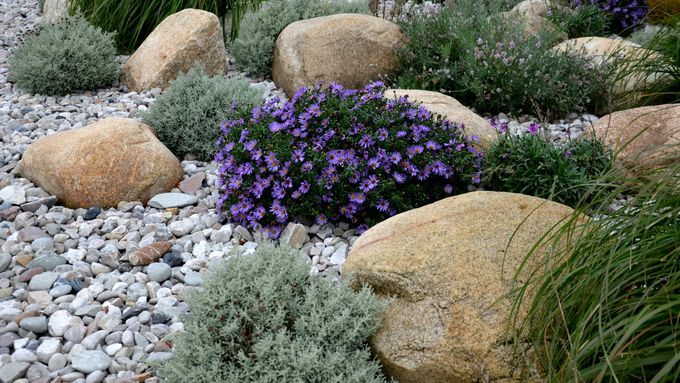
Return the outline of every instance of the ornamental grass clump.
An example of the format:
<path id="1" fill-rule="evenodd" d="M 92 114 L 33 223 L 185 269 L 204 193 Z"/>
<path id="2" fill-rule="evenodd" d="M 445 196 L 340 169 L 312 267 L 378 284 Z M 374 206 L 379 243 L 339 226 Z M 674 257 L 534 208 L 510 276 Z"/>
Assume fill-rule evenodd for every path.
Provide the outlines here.
<path id="1" fill-rule="evenodd" d="M 80 16 L 74 16 L 62 20 L 57 23 L 43 26 L 30 33 L 26 36 L 22 45 L 15 49 L 10 59 L 9 79 L 25 91 L 48 95 L 65 95 L 75 91 L 94 90 L 111 85 L 118 76 L 119 68 L 112 36 L 91 25 Z"/>
<path id="2" fill-rule="evenodd" d="M 167 383 L 240 383 L 245 382 L 256 383 L 301 382 L 310 383 L 386 383 L 379 364 L 372 356 L 366 340 L 376 332 L 387 301 L 378 301 L 368 286 L 356 292 L 343 282 L 336 284 L 328 279 L 309 276 L 309 266 L 302 253 L 262 243 L 253 255 L 235 255 L 218 266 L 207 279 L 202 291 L 193 293 L 189 298 L 190 311 L 185 322 L 186 331 L 174 339 L 174 356 L 169 362 L 156 365 L 160 377 Z"/>
<path id="3" fill-rule="evenodd" d="M 481 3 L 475 0 L 460 0 L 433 16 L 415 16 L 400 25 L 410 39 L 400 52 L 403 64 L 401 75 L 395 80 L 399 88 L 432 90 L 450 95 L 465 105 L 474 107 L 477 112 L 493 114 L 503 113 L 540 115 L 548 119 L 560 118 L 573 111 L 593 110 L 599 100 L 603 100 L 607 87 L 606 66 L 597 69 L 589 59 L 562 52 L 554 52 L 549 49 L 558 43 L 557 33 L 546 28 L 535 35 L 526 33 L 521 19 L 505 17 L 498 13 L 499 5 Z"/>
<path id="4" fill-rule="evenodd" d="M 666 157 L 646 156 L 655 160 L 653 165 L 642 156 L 636 177 L 618 179 L 619 185 L 611 190 L 608 176 L 592 187 L 596 202 L 582 207 L 580 211 L 598 218 L 584 223 L 575 219 L 568 222 L 553 235 L 543 239 L 535 248 L 544 243 L 562 243 L 560 250 L 539 258 L 537 253 L 530 253 L 516 275 L 522 287 L 517 290 L 515 309 L 510 325 L 520 333 L 528 335 L 533 344 L 532 351 L 542 366 L 548 382 L 676 382 L 680 380 L 680 247 L 680 168 L 679 149 L 677 143 Z M 611 204 L 626 194 L 629 201 L 621 208 L 612 212 Z M 535 270 L 526 270 L 529 265 L 537 265 Z"/>
<path id="5" fill-rule="evenodd" d="M 254 106 L 262 103 L 262 93 L 249 85 L 244 79 L 226 79 L 221 76 L 209 77 L 202 68 L 197 66 L 190 69 L 187 73 L 181 74 L 171 82 L 168 90 L 159 97 L 147 112 L 140 113 L 144 123 L 154 128 L 160 141 L 164 143 L 179 159 L 189 155 L 203 161 L 211 161 L 215 152 L 215 142 L 219 136 L 219 124 L 232 112 L 232 103 L 249 110 Z"/>
<path id="6" fill-rule="evenodd" d="M 558 146 L 548 140 L 541 132 L 539 124 L 532 124 L 529 128 L 527 134 L 515 135 L 504 134 L 485 152 L 483 186 L 488 189 L 532 195 L 562 203 L 571 206 L 577 206 L 586 195 L 595 180 L 611 168 L 612 152 L 601 140 L 594 137 L 583 137 L 571 140 L 566 145 Z M 506 130 L 505 125 L 495 123 L 502 131 Z"/>
<path id="7" fill-rule="evenodd" d="M 215 158 L 220 165 L 218 172 L 219 182 L 218 210 L 238 223 L 277 238 L 286 222 L 308 220 L 321 224 L 342 221 L 358 225 L 360 230 L 399 212 L 411 209 L 463 191 L 469 185 L 479 182 L 481 154 L 472 146 L 472 141 L 465 136 L 461 125 L 434 116 L 423 107 L 410 103 L 407 98 L 387 99 L 383 97 L 384 85 L 377 81 L 360 90 L 350 90 L 334 83 L 328 87 L 301 88 L 289 102 L 279 106 L 278 100 L 267 101 L 264 106 L 254 108 L 250 114 L 237 116 L 222 123 L 223 136 L 218 141 L 219 150 Z"/>
<path id="8" fill-rule="evenodd" d="M 265 7 L 260 11 L 249 13 L 244 16 L 241 33 L 232 43 L 232 49 L 238 68 L 252 75 L 260 77 L 267 77 L 270 73 L 275 42 L 278 36 L 285 27 L 294 22 L 301 20 L 342 13 L 368 13 L 369 9 L 365 3 L 357 1 L 339 0 L 273 0 L 267 2 Z"/>

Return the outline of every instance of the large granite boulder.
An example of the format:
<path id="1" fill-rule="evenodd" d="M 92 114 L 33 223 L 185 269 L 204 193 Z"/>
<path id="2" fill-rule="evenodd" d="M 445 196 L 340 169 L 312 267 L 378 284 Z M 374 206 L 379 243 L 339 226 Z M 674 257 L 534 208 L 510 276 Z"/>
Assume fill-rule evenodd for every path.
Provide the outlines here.
<path id="1" fill-rule="evenodd" d="M 498 138 L 498 134 L 494 128 L 482 117 L 478 115 L 452 97 L 433 91 L 402 89 L 390 89 L 385 92 L 384 96 L 390 98 L 399 98 L 404 96 L 408 96 L 408 101 L 421 103 L 427 109 L 433 113 L 441 115 L 451 121 L 464 124 L 466 134 L 470 137 L 474 135 L 479 138 L 479 146 L 483 148 L 487 148 Z"/>
<path id="2" fill-rule="evenodd" d="M 517 4 L 512 8 L 510 12 L 511 12 L 523 15 L 529 14 L 541 17 L 548 17 L 550 13 L 553 9 L 558 8 L 565 10 L 569 9 L 558 4 L 553 4 L 553 2 L 549 0 L 523 0 Z"/>
<path id="3" fill-rule="evenodd" d="M 478 191 L 448 198 L 395 216 L 371 228 L 356 241 L 345 262 L 343 272 L 355 287 L 368 283 L 381 296 L 393 296 L 395 300 L 384 316 L 382 326 L 371 340 L 371 345 L 388 373 L 402 383 L 497 382 L 519 381 L 522 372 L 535 370 L 513 357 L 513 344 L 506 344 L 506 327 L 513 303 L 509 296 L 514 276 L 524 258 L 536 242 L 548 231 L 574 212 L 569 207 L 540 198 L 511 193 Z M 527 263 L 527 271 L 535 268 L 531 261 Z M 526 307 L 521 306 L 520 318 L 524 317 Z M 539 248 L 536 254 L 543 255 L 547 249 Z M 527 276 L 523 271 L 520 281 Z M 537 378 L 535 371 L 530 377 Z"/>
<path id="4" fill-rule="evenodd" d="M 596 136 L 602 138 L 618 152 L 617 160 L 621 162 L 627 169 L 643 171 L 647 169 L 646 165 L 659 166 L 667 162 L 680 160 L 680 104 L 653 105 L 615 112 L 599 119 L 593 126 Z M 663 157 L 663 161 L 653 162 Z M 674 158 L 668 157 L 674 153 Z"/>
<path id="5" fill-rule="evenodd" d="M 339 14 L 297 21 L 287 26 L 279 35 L 275 45 L 272 72 L 275 83 L 291 97 L 301 86 L 311 86 L 320 81 L 327 83 L 334 81 L 348 88 L 360 88 L 374 80 L 379 80 L 382 76 L 393 74 L 399 69 L 399 58 L 396 50 L 404 43 L 405 37 L 397 25 L 381 18 L 358 14 Z"/>
<path id="6" fill-rule="evenodd" d="M 179 160 L 156 138 L 149 127 L 135 120 L 120 118 L 108 118 L 82 128 L 57 133 L 41 139 L 30 145 L 24 154 L 18 166 L 17 172 L 59 199 L 63 205 L 73 208 L 97 206 L 102 207 L 116 207 L 120 201 L 147 201 L 156 194 L 168 191 L 177 185 L 183 174 Z"/>
<path id="7" fill-rule="evenodd" d="M 43 12 L 42 21 L 46 23 L 54 23 L 65 17 L 69 16 L 69 9 L 71 5 L 71 0 L 46 0 L 43 7 Z"/>
<path id="8" fill-rule="evenodd" d="M 202 65 L 208 75 L 212 76 L 224 73 L 226 65 L 226 56 L 222 30 L 218 17 L 210 12 L 194 9 L 185 9 L 164 19 L 154 30 L 122 67 L 122 81 L 133 91 L 140 91 L 157 87 L 164 88 L 181 73 L 187 72 L 190 68 L 198 64 Z"/>

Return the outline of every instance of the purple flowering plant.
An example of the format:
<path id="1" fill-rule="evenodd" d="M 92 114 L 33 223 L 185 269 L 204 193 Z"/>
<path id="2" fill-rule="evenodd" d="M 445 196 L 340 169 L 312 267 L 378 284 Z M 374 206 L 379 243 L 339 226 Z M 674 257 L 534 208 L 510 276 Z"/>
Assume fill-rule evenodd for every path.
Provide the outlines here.
<path id="1" fill-rule="evenodd" d="M 240 224 L 276 239 L 289 221 L 313 222 L 320 224 L 344 221 L 364 228 L 399 212 L 418 207 L 464 190 L 466 186 L 479 182 L 482 155 L 465 135 L 462 126 L 434 115 L 421 106 L 409 102 L 407 98 L 389 99 L 383 97 L 385 88 L 382 82 L 375 82 L 360 90 L 346 89 L 337 84 L 300 89 L 291 100 L 282 104 L 274 98 L 246 114 L 237 110 L 221 125 L 222 136 L 217 141 L 218 149 L 215 159 L 220 164 L 219 171 L 217 210 Z"/>
<path id="2" fill-rule="evenodd" d="M 619 32 L 632 29 L 642 24 L 647 16 L 648 10 L 648 5 L 646 0 L 571 0 L 571 7 L 577 9 L 589 4 L 595 5 L 612 16 L 612 27 L 614 31 Z"/>

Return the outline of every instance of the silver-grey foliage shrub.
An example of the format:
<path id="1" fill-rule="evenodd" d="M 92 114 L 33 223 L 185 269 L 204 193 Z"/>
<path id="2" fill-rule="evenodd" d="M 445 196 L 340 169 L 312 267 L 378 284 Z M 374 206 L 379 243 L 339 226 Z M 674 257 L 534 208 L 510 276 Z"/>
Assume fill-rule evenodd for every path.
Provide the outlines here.
<path id="1" fill-rule="evenodd" d="M 231 109 L 233 101 L 237 103 L 239 107 L 250 108 L 262 102 L 262 93 L 248 84 L 244 79 L 226 79 L 220 76 L 209 77 L 201 67 L 194 67 L 184 74 L 179 75 L 175 80 L 170 82 L 169 89 L 158 98 L 148 111 L 140 113 L 144 122 L 154 128 L 159 139 L 177 156 L 181 159 L 187 154 L 193 154 L 198 160 L 211 161 L 215 150 L 215 143 L 219 133 L 219 125 L 226 117 Z"/>
<path id="2" fill-rule="evenodd" d="M 193 293 L 188 297 L 191 309 L 185 322 L 186 330 L 174 340 L 174 355 L 170 362 L 156 365 L 159 374 L 165 383 L 214 383 L 377 383 L 386 381 L 377 362 L 373 359 L 366 344 L 367 338 L 377 330 L 385 304 L 376 299 L 368 287 L 356 292 L 343 283 L 336 284 L 326 279 L 309 276 L 309 265 L 299 252 L 265 243 L 260 246 L 254 255 L 232 257 L 218 266 L 206 280 L 203 291 Z"/>
<path id="3" fill-rule="evenodd" d="M 10 58 L 10 80 L 27 92 L 53 95 L 64 95 L 74 91 L 93 90 L 111 85 L 118 75 L 119 67 L 112 34 L 106 33 L 91 25 L 80 16 L 73 16 L 54 24 L 44 26 L 26 35 L 23 44 L 16 48 Z"/>
<path id="4" fill-rule="evenodd" d="M 232 44 L 232 52 L 236 60 L 236 65 L 243 71 L 255 76 L 264 77 L 269 75 L 273 57 L 274 44 L 281 31 L 287 26 L 295 21 L 341 13 L 369 13 L 368 2 L 364 2 L 341 0 L 273 0 L 266 3 L 261 11 L 246 14 L 241 23 L 239 35 Z"/>

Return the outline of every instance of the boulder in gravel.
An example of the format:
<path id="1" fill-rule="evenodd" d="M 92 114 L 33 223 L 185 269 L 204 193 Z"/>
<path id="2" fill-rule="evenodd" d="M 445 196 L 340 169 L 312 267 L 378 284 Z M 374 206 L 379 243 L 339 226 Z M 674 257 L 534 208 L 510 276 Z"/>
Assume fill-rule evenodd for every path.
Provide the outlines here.
<path id="1" fill-rule="evenodd" d="M 384 96 L 390 98 L 396 98 L 407 96 L 409 101 L 420 103 L 424 107 L 431 112 L 442 116 L 453 122 L 459 123 L 464 125 L 464 130 L 468 136 L 477 136 L 479 139 L 479 146 L 486 148 L 490 146 L 498 137 L 498 133 L 485 119 L 466 107 L 454 98 L 438 92 L 422 90 L 390 89 L 385 92 Z"/>
<path id="2" fill-rule="evenodd" d="M 594 123 L 593 128 L 597 137 L 603 138 L 605 142 L 618 151 L 617 159 L 628 169 L 642 171 L 647 170 L 648 161 L 663 159 L 652 166 L 659 166 L 671 161 L 677 161 L 680 144 L 680 104 L 668 104 L 664 105 L 649 106 L 620 111 L 604 116 Z M 667 158 L 674 153 L 674 158 Z"/>
<path id="3" fill-rule="evenodd" d="M 135 120 L 115 117 L 102 120 L 83 128 L 56 133 L 39 140 L 29 146 L 18 166 L 19 173 L 44 189 L 49 193 L 57 196 L 63 205 L 73 208 L 88 208 L 92 206 L 115 207 L 121 201 L 147 201 L 154 195 L 167 191 L 176 186 L 182 176 L 183 171 L 178 160 L 154 135 L 149 127 Z"/>
<path id="4" fill-rule="evenodd" d="M 372 81 L 381 79 L 385 75 L 395 74 L 399 67 L 398 49 L 406 39 L 397 25 L 381 18 L 358 14 L 339 14 L 297 21 L 287 26 L 279 35 L 275 45 L 272 69 L 272 78 L 291 97 L 301 86 L 311 86 L 320 81 L 325 83 L 336 82 L 348 88 L 360 88 Z"/>
<path id="5" fill-rule="evenodd" d="M 71 0 L 45 0 L 43 8 L 43 14 L 42 18 L 43 22 L 48 23 L 54 23 L 65 17 L 67 17 L 69 13 L 69 9 L 71 5 Z"/>
<path id="6" fill-rule="evenodd" d="M 572 214 L 573 210 L 566 206 L 539 198 L 511 193 L 478 191 L 444 199 L 429 205 L 397 215 L 371 228 L 356 240 L 344 265 L 344 272 L 355 288 L 368 283 L 380 296 L 391 295 L 397 298 L 384 315 L 382 325 L 371 341 L 373 348 L 388 373 L 402 383 L 426 382 L 431 383 L 497 381 L 510 382 L 516 380 L 526 365 L 513 357 L 513 345 L 505 343 L 506 327 L 513 301 L 507 297 L 515 272 L 529 250 L 551 227 Z M 538 249 L 540 255 L 546 249 Z M 525 312 L 522 306 L 520 316 Z"/>
<path id="7" fill-rule="evenodd" d="M 108 369 L 112 362 L 112 359 L 102 351 L 98 350 L 93 351 L 81 351 L 71 354 L 72 366 L 75 370 L 88 374 L 98 371 L 104 371 Z"/>
<path id="8" fill-rule="evenodd" d="M 181 73 L 187 72 L 190 68 L 196 65 L 202 65 L 208 75 L 212 76 L 222 74 L 226 66 L 226 56 L 222 30 L 218 17 L 212 13 L 196 9 L 185 9 L 166 18 L 160 23 L 122 67 L 122 80 L 131 90 L 139 92 L 146 89 L 165 88 Z"/>
<path id="9" fill-rule="evenodd" d="M 562 10 L 568 10 L 569 8 L 564 7 L 560 5 L 556 4 L 549 0 L 523 0 L 515 5 L 510 12 L 516 13 L 522 15 L 529 14 L 541 17 L 548 17 L 552 10 L 558 8 Z"/>

